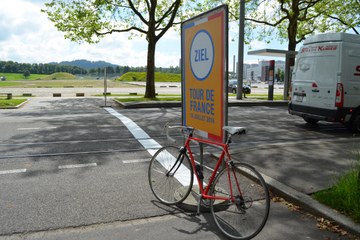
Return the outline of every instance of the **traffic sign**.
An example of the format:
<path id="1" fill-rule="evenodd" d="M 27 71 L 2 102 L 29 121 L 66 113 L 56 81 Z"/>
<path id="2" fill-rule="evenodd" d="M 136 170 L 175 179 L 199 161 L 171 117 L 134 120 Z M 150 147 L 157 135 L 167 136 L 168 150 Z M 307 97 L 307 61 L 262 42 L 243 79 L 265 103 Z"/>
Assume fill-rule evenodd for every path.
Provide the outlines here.
<path id="1" fill-rule="evenodd" d="M 183 22 L 181 27 L 182 81 L 182 117 L 183 125 L 193 127 L 200 131 L 200 135 L 211 140 L 220 142 L 224 142 L 224 132 L 222 127 L 227 124 L 227 88 L 228 30 L 228 10 L 227 5 L 222 5 L 210 11 Z"/>

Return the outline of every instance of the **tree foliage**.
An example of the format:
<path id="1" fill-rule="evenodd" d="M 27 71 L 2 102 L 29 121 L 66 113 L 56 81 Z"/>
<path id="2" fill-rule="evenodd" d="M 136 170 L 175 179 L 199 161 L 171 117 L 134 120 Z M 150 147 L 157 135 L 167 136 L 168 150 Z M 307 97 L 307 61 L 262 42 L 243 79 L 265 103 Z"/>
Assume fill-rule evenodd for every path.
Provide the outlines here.
<path id="1" fill-rule="evenodd" d="M 25 78 L 26 80 L 30 75 L 30 71 L 29 70 L 25 70 L 23 74 L 23 75 Z"/>
<path id="2" fill-rule="evenodd" d="M 12 61 L 0 61 L 0 72 L 7 73 L 24 73 L 27 71 L 31 74 L 51 74 L 57 72 L 65 72 L 73 74 L 86 74 L 87 70 L 80 68 L 75 66 L 63 65 L 56 63 L 20 63 Z"/>
<path id="3" fill-rule="evenodd" d="M 282 42 L 288 42 L 288 50 L 295 50 L 297 44 L 304 40 L 307 36 L 316 33 L 328 32 L 332 31 L 339 32 L 351 31 L 357 34 L 360 27 L 360 0 L 245 0 L 245 4 L 246 8 L 245 13 L 246 27 L 245 31 L 246 39 L 248 43 L 255 39 L 262 41 L 270 42 L 274 40 Z M 223 2 L 229 5 L 230 18 L 237 21 L 239 17 L 239 0 L 226 0 Z M 219 4 L 217 0 L 204 0 L 202 5 L 196 7 L 205 7 L 209 9 Z"/>
<path id="4" fill-rule="evenodd" d="M 57 29 L 65 33 L 64 37 L 76 42 L 81 42 L 96 43 L 103 37 L 109 34 L 127 32 L 138 34 L 145 36 L 148 43 L 147 70 L 147 82 L 146 86 L 145 97 L 155 97 L 155 86 L 154 82 L 155 62 L 155 48 L 158 41 L 168 30 L 174 23 L 179 8 L 182 2 L 181 0 L 167 1 L 169 0 L 53 0 L 45 5 L 47 9 L 41 10 L 46 13 L 51 21 L 54 22 Z"/>
<path id="5" fill-rule="evenodd" d="M 27 71 L 31 74 L 52 74 L 58 72 L 63 72 L 70 73 L 74 75 L 84 74 L 97 75 L 99 76 L 104 74 L 104 67 L 93 68 L 87 69 L 72 65 L 66 65 L 59 63 L 20 63 L 12 61 L 0 61 L 0 73 L 23 73 Z M 117 67 L 107 66 L 107 73 L 116 75 L 120 76 L 128 72 L 146 72 L 147 69 L 146 66 L 141 67 L 123 66 L 115 66 Z M 155 68 L 155 72 L 172 73 L 180 73 L 180 68 L 171 66 L 167 68 L 161 67 Z"/>
<path id="6" fill-rule="evenodd" d="M 333 31 L 337 32 L 346 31 L 352 32 L 356 34 L 360 34 L 360 0 L 347 0 L 343 1 L 335 0 L 337 1 L 327 0 L 316 10 L 324 16 L 320 25 L 329 27 L 329 31 Z"/>
<path id="7" fill-rule="evenodd" d="M 360 27 L 360 8 L 348 10 L 336 6 L 348 6 L 345 2 L 350 3 L 355 0 L 346 0 L 342 1 L 338 0 L 276 0 L 271 1 L 257 0 L 248 2 L 249 13 L 246 19 L 250 20 L 250 25 L 253 29 L 257 27 L 263 30 L 248 32 L 248 36 L 254 38 L 254 33 L 261 39 L 270 39 L 275 38 L 281 41 L 288 40 L 288 50 L 295 50 L 297 44 L 304 40 L 307 36 L 316 33 L 334 31 L 346 31 L 352 28 Z M 347 17 L 351 17 L 355 21 L 349 22 L 335 20 L 337 15 L 344 20 L 344 11 L 348 13 Z"/>

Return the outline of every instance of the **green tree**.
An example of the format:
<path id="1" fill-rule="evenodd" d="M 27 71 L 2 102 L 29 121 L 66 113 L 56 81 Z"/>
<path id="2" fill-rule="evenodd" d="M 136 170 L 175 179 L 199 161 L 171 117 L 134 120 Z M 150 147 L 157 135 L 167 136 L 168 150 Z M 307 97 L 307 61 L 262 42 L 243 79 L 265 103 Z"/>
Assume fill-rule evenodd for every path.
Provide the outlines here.
<path id="1" fill-rule="evenodd" d="M 317 12 L 321 13 L 324 17 L 322 21 L 321 25 L 329 26 L 331 31 L 336 31 L 334 32 L 343 31 L 350 31 L 356 34 L 360 34 L 359 28 L 360 26 L 360 1 L 358 0 L 335 1 L 331 0 L 326 0 L 317 10 Z"/>
<path id="2" fill-rule="evenodd" d="M 137 33 L 145 36 L 148 43 L 147 62 L 147 73 L 145 97 L 155 97 L 155 83 L 154 79 L 155 67 L 155 51 L 157 42 L 168 30 L 174 23 L 175 18 L 182 1 L 180 0 L 169 1 L 165 0 L 75 0 L 71 1 L 63 0 L 53 0 L 45 5 L 46 8 L 42 10 L 61 32 L 65 32 L 65 38 L 78 42 L 96 43 L 104 36 L 108 34 L 126 32 Z"/>
<path id="3" fill-rule="evenodd" d="M 23 74 L 24 78 L 27 79 L 30 75 L 30 71 L 29 70 L 25 70 Z"/>
<path id="4" fill-rule="evenodd" d="M 245 34 L 247 43 L 255 39 L 268 42 L 275 40 L 288 42 L 288 50 L 293 51 L 296 49 L 296 45 L 302 41 L 309 35 L 318 32 L 324 32 L 331 31 L 342 32 L 350 30 L 357 34 L 360 27 L 360 4 L 359 0 L 272 0 L 245 0 L 246 4 L 245 16 L 246 24 Z M 238 20 L 239 16 L 239 0 L 226 0 L 223 2 L 229 5 L 229 15 L 232 20 Z M 218 5 L 218 1 L 214 0 L 204 0 L 203 4 L 196 6 L 195 10 L 202 8 L 206 10 Z"/>
<path id="5" fill-rule="evenodd" d="M 289 51 L 295 51 L 297 44 L 304 40 L 309 35 L 314 33 L 331 31 L 342 32 L 353 30 L 357 35 L 360 24 L 360 4 L 359 0 L 244 0 L 246 3 L 245 18 L 246 22 L 245 37 L 247 43 L 255 39 L 268 42 L 275 40 L 282 42 L 287 41 Z M 232 19 L 238 20 L 240 0 L 226 0 L 223 2 L 229 5 L 229 14 Z M 218 4 L 218 0 L 204 0 L 201 6 L 196 5 L 196 8 L 206 7 L 211 8 Z M 289 57 L 289 65 L 293 66 L 295 61 L 295 57 Z"/>
<path id="6" fill-rule="evenodd" d="M 278 68 L 276 72 L 276 74 L 278 78 L 278 79 L 280 82 L 284 82 L 284 79 L 285 75 L 284 70 L 283 70 L 279 68 Z"/>

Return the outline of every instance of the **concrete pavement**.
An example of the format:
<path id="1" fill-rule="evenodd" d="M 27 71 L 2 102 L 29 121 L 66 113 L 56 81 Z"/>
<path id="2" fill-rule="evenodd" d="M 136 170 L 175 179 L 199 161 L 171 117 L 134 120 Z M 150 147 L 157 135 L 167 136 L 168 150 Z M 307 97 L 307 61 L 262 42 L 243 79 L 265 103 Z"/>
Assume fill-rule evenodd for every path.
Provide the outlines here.
<path id="1" fill-rule="evenodd" d="M 344 229 L 360 237 L 360 225 L 354 222 L 354 221 L 338 212 L 319 203 L 310 196 L 302 191 L 304 182 L 302 181 L 291 187 L 286 184 L 287 180 L 283 183 L 268 175 L 262 173 L 271 191 L 287 200 L 297 205 L 306 211 L 317 216 L 333 221 L 340 225 Z M 324 160 L 329 162 L 325 166 L 323 161 L 311 162 L 306 157 L 299 160 L 303 161 L 303 165 L 306 165 L 311 169 L 306 171 L 316 172 L 318 181 L 312 181 L 311 184 L 314 189 L 323 190 L 323 181 L 329 177 L 327 176 L 321 176 L 321 174 L 328 172 L 324 168 L 329 167 L 332 172 L 331 162 L 338 160 L 335 158 L 329 158 Z M 165 107 L 181 107 L 181 102 L 152 102 L 130 103 L 122 103 L 115 100 L 120 107 L 125 108 L 142 108 Z M 229 99 L 229 106 L 284 106 L 289 103 L 286 101 L 257 101 L 245 99 L 243 100 Z M 234 151 L 232 155 L 234 159 L 242 159 L 242 153 Z M 341 143 L 343 140 L 347 145 L 347 140 L 342 139 L 338 140 L 334 139 L 334 141 Z M 288 177 L 293 177 L 295 173 L 288 172 Z M 302 178 L 307 177 L 304 174 Z M 360 143 L 360 139 L 356 140 Z M 296 163 L 300 165 L 299 162 Z"/>
<path id="2" fill-rule="evenodd" d="M 354 224 L 351 220 L 311 199 L 307 192 L 303 190 L 306 183 L 306 174 L 301 175 L 301 169 L 296 169 L 296 172 L 288 172 L 289 179 L 281 179 L 281 181 L 276 179 L 276 171 L 281 169 L 275 165 L 271 172 L 262 173 L 273 192 L 291 202 L 314 214 L 334 221 L 339 224 L 345 229 L 359 236 L 360 236 L 359 224 Z M 100 235 L 104 239 L 117 239 L 106 234 L 114 234 L 120 236 L 118 231 L 122 229 L 129 234 L 125 237 L 121 231 L 121 239 L 135 239 L 133 234 L 137 231 L 143 234 L 137 234 L 138 239 L 154 239 L 158 235 L 158 231 L 145 230 L 144 225 L 135 222 L 130 222 L 106 223 L 100 226 L 91 226 L 78 229 L 64 233 L 64 230 L 59 230 L 52 232 L 45 232 L 35 233 L 27 238 L 23 238 L 21 235 L 4 238 L 0 237 L 2 239 L 99 239 Z M 275 234 L 269 238 L 269 228 L 276 226 L 279 224 L 283 227 L 288 226 L 289 222 L 296 222 L 289 231 L 295 233 L 303 233 L 307 231 L 312 232 L 310 225 L 300 229 L 296 229 L 296 226 L 303 226 L 306 221 L 300 217 L 296 216 L 298 213 L 291 211 L 287 211 L 276 204 L 272 206 L 272 214 L 279 217 L 281 214 L 282 218 L 278 221 L 272 220 L 258 239 L 287 239 L 291 238 L 291 234 L 287 235 Z M 331 163 L 335 163 L 336 158 L 332 159 L 326 164 L 322 161 L 314 162 L 310 162 L 305 158 L 296 158 L 297 164 L 302 165 L 307 165 L 306 171 L 316 173 L 317 179 L 311 178 L 311 184 L 316 189 L 323 188 L 324 179 L 328 177 L 325 175 L 327 168 L 331 168 Z M 155 229 L 159 222 L 177 226 L 180 222 L 185 225 L 189 224 L 189 218 L 192 224 L 196 220 L 202 227 L 207 221 L 202 218 L 192 218 L 193 216 L 179 214 L 173 218 L 165 219 L 159 218 L 147 221 Z M 177 235 L 170 238 L 173 239 L 184 239 L 184 236 L 188 236 L 187 239 L 198 239 L 197 235 L 188 235 L 185 231 L 197 231 L 190 227 L 187 230 L 181 229 L 183 235 Z M 314 233 L 309 237 L 303 236 L 304 238 L 313 239 L 326 239 L 325 236 L 320 234 Z M 211 234 L 206 238 L 211 239 L 223 239 L 216 235 Z M 234 158 L 240 158 L 241 152 L 233 152 Z M 343 138 L 342 143 L 347 145 L 347 140 Z M 165 235 L 167 237 L 162 239 L 168 239 L 173 234 Z M 298 177 L 294 181 L 294 176 Z M 302 177 L 302 181 L 298 180 Z M 283 238 L 281 236 L 288 236 Z M 356 139 L 351 141 L 357 141 Z M 328 239 L 334 239 L 329 237 Z"/>

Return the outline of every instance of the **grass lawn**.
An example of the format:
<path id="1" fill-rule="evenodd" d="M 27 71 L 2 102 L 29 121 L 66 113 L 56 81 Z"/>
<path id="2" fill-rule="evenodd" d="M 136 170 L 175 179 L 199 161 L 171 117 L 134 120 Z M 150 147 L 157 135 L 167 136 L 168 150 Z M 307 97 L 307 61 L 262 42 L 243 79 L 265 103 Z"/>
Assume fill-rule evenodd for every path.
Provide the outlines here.
<path id="1" fill-rule="evenodd" d="M 21 87 L 23 84 L 21 82 L 17 81 L 0 81 L 0 87 L 18 87 L 16 86 Z"/>
<path id="2" fill-rule="evenodd" d="M 249 99 L 264 100 L 268 100 L 268 94 L 245 94 L 246 98 L 242 98 L 244 99 L 248 98 Z M 277 101 L 278 100 L 283 100 L 283 95 L 281 94 L 274 94 L 273 96 L 273 100 Z M 236 94 L 229 94 L 229 96 L 235 96 L 236 98 Z"/>
<path id="3" fill-rule="evenodd" d="M 314 194 L 314 198 L 318 201 L 352 218 L 356 223 L 360 223 L 360 163 L 358 166 L 347 172 L 344 176 L 340 177 L 333 187 L 331 188 Z"/>
<path id="4" fill-rule="evenodd" d="M 181 74 L 155 72 L 155 82 L 181 82 Z M 141 81 L 145 82 L 146 80 L 146 72 L 127 72 L 119 78 L 116 80 L 121 81 L 125 81 L 129 82 L 137 81 Z"/>
<path id="5" fill-rule="evenodd" d="M 0 99 L 0 108 L 7 108 L 14 107 L 26 101 L 28 99 Z"/>
<path id="6" fill-rule="evenodd" d="M 30 76 L 26 78 L 20 73 L 0 73 L 0 76 L 4 76 L 6 77 L 6 81 L 2 81 L 2 82 L 11 81 L 20 81 L 25 80 L 29 81 L 42 79 L 43 78 L 49 75 L 43 74 L 30 74 Z"/>

